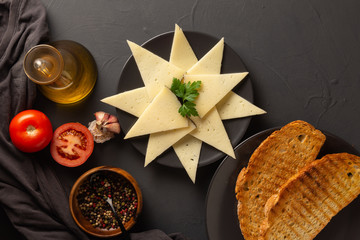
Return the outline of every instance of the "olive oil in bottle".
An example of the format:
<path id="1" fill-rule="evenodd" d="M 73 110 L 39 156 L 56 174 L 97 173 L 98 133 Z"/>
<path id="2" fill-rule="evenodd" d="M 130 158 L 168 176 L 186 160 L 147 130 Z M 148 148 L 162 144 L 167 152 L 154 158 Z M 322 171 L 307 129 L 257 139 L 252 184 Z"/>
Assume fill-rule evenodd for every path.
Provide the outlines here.
<path id="1" fill-rule="evenodd" d="M 88 50 L 80 44 L 73 41 L 64 40 L 55 42 L 50 45 L 42 44 L 43 45 L 38 45 L 29 50 L 24 59 L 24 70 L 26 74 L 33 82 L 37 83 L 40 91 L 49 99 L 55 102 L 65 104 L 74 103 L 86 97 L 93 90 L 97 77 L 97 71 L 96 64 L 92 56 Z"/>

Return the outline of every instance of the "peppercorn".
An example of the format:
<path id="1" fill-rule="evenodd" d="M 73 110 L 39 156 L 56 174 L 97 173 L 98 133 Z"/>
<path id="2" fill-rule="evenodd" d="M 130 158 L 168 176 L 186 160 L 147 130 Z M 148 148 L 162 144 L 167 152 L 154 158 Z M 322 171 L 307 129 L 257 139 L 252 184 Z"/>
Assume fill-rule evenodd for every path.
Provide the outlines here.
<path id="1" fill-rule="evenodd" d="M 112 197 L 115 210 L 123 224 L 129 221 L 135 215 L 138 204 L 135 190 L 128 180 L 121 176 L 112 172 L 106 171 L 105 173 L 97 176 L 90 182 L 90 178 L 86 179 L 79 188 L 77 199 L 80 211 L 85 218 L 88 219 L 94 228 L 111 229 L 116 229 L 120 227 L 110 207 L 106 201 L 107 197 L 111 198 Z"/>

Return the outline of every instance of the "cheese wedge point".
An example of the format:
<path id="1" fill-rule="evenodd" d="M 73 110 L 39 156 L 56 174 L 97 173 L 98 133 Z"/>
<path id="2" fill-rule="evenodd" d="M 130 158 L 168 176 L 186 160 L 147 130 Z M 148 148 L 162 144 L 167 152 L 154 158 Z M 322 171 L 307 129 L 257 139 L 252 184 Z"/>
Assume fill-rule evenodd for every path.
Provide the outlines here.
<path id="1" fill-rule="evenodd" d="M 222 120 L 223 120 L 246 117 L 251 116 L 264 114 L 267 112 L 262 109 L 256 106 L 240 96 L 235 93 L 231 91 L 216 105 L 217 108 L 220 116 Z"/>
<path id="2" fill-rule="evenodd" d="M 176 24 L 175 26 L 174 37 L 173 39 L 169 62 L 175 65 L 180 68 L 186 70 L 190 68 L 195 64 L 198 62 L 197 58 L 192 49 L 181 28 Z"/>
<path id="3" fill-rule="evenodd" d="M 142 88 L 139 88 L 127 91 L 111 96 L 101 99 L 101 101 L 112 106 L 129 113 L 137 117 L 139 117 L 144 111 L 150 103 L 151 101 L 149 98 L 146 90 L 145 87 L 140 87 Z"/>
<path id="4" fill-rule="evenodd" d="M 203 118 L 195 117 L 191 117 L 191 120 L 195 123 L 196 127 L 190 134 L 195 137 L 204 142 L 225 153 L 235 159 L 235 154 L 229 138 L 226 131 L 224 126 L 215 107 L 210 110 L 208 114 Z"/>
<path id="5" fill-rule="evenodd" d="M 163 132 L 154 133 L 150 134 L 147 147 L 145 158 L 145 163 L 144 165 L 145 167 L 157 157 L 190 132 L 194 129 L 195 129 L 195 125 L 193 123 L 189 122 L 189 126 L 184 128 L 176 129 Z"/>
<path id="6" fill-rule="evenodd" d="M 184 81 L 187 82 L 201 81 L 201 86 L 198 91 L 199 95 L 194 102 L 200 118 L 204 117 L 207 112 L 211 109 L 237 85 L 248 73 L 244 72 L 244 73 L 223 74 L 189 75 L 184 75 Z"/>
<path id="7" fill-rule="evenodd" d="M 200 154 L 202 143 L 202 141 L 190 135 L 188 135 L 183 138 L 173 145 L 173 148 L 180 161 L 187 173 L 192 182 L 195 183 L 197 170 Z"/>
<path id="8" fill-rule="evenodd" d="M 163 86 L 171 87 L 172 82 L 173 78 L 183 79 L 182 78 L 185 72 L 186 71 L 172 64 L 142 47 L 130 41 L 127 41 L 135 60 L 147 91 L 150 99 L 153 99 L 158 93 Z"/>
<path id="9" fill-rule="evenodd" d="M 187 173 L 192 182 L 195 183 L 197 168 L 199 160 L 202 143 L 203 142 L 190 135 L 187 135 L 181 139 L 172 146 L 176 154 Z M 184 34 L 181 28 L 176 24 L 174 33 L 174 37 L 169 61 L 175 65 L 186 70 L 190 69 L 198 60 Z"/>
<path id="10" fill-rule="evenodd" d="M 129 131 L 124 138 L 125 139 L 148 134 L 158 132 L 166 131 L 179 128 L 187 127 L 189 123 L 188 122 L 187 118 L 181 116 L 178 112 L 178 110 L 181 105 L 176 96 L 167 87 L 163 87 L 159 93 L 141 115 Z"/>
<path id="11" fill-rule="evenodd" d="M 191 69 L 191 67 L 188 67 L 190 62 L 192 61 L 193 65 L 191 72 L 193 74 L 220 74 L 222 57 L 223 55 L 223 39 L 207 54 L 198 61 L 200 62 L 195 62 L 195 58 L 190 58 L 191 54 L 186 54 L 181 51 L 171 51 L 176 56 L 170 57 L 170 62 L 172 62 L 172 59 L 177 59 L 178 63 L 177 62 L 178 66 L 183 66 L 184 69 Z M 172 146 L 179 159 L 186 171 L 191 180 L 195 183 L 198 164 L 202 145 L 202 141 L 190 135 L 187 135 L 182 139 Z M 180 29 L 175 28 L 175 33 Z"/>
<path id="12" fill-rule="evenodd" d="M 206 74 L 219 74 L 221 71 L 221 64 L 223 55 L 224 43 L 224 38 L 223 38 L 207 53 L 195 64 L 189 69 L 188 68 L 187 74 L 191 75 Z"/>

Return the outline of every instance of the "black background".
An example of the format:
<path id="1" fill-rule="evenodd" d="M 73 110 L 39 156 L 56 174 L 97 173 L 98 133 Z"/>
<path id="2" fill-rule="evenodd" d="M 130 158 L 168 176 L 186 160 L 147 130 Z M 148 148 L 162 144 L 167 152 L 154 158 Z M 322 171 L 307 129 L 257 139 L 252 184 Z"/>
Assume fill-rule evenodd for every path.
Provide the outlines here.
<path id="1" fill-rule="evenodd" d="M 250 73 L 254 94 L 254 103 L 268 112 L 266 115 L 253 117 L 244 139 L 264 129 L 280 126 L 297 119 L 304 120 L 343 139 L 360 150 L 360 111 L 360 69 L 360 2 L 355 0 L 307 0 L 303 1 L 285 0 L 266 1 L 234 0 L 221 1 L 197 0 L 170 1 L 166 0 L 149 1 L 131 0 L 42 0 L 47 9 L 52 41 L 67 39 L 76 41 L 87 47 L 94 57 L 98 67 L 99 77 L 93 93 L 84 101 L 75 105 L 63 106 L 50 102 L 39 94 L 35 107 L 48 115 L 55 128 L 66 122 L 76 121 L 85 124 L 92 120 L 94 112 L 101 110 L 116 114 L 116 109 L 100 102 L 102 98 L 115 94 L 122 69 L 131 52 L 126 43 L 127 39 L 140 44 L 159 34 L 173 30 L 176 22 L 185 30 L 202 32 L 218 38 L 225 37 L 225 41 L 242 59 Z M 196 184 L 192 184 L 183 169 L 173 169 L 153 163 L 144 169 L 144 157 L 120 136 L 110 142 L 97 145 L 92 156 L 83 166 L 73 169 L 65 168 L 54 163 L 54 167 L 65 188 L 69 191 L 75 179 L 88 169 L 101 165 L 117 166 L 128 171 L 138 180 L 144 194 L 144 209 L 138 223 L 133 230 L 135 232 L 158 228 L 168 233 L 181 232 L 194 240 L 207 240 L 205 217 L 205 198 L 210 181 L 220 161 L 199 169 Z M 3 239 L 19 239 L 3 212 L 0 212 L 1 218 L 0 231 Z"/>

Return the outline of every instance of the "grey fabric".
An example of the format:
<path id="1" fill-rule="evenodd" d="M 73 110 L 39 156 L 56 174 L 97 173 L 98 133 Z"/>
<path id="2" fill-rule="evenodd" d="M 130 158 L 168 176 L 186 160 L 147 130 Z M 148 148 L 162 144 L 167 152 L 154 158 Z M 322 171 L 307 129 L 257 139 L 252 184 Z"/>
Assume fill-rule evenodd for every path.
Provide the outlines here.
<path id="1" fill-rule="evenodd" d="M 36 94 L 36 86 L 28 80 L 22 68 L 22 62 L 25 54 L 31 47 L 48 40 L 48 26 L 46 20 L 46 11 L 41 2 L 37 0 L 0 0 L 0 100 L 1 104 L 0 113 L 0 202 L 9 218 L 17 230 L 28 239 L 87 239 L 86 235 L 75 225 L 67 208 L 67 198 L 63 189 L 55 175 L 48 165 L 36 158 L 36 154 L 25 154 L 17 150 L 11 143 L 9 136 L 8 127 L 11 120 L 20 111 L 31 108 Z"/>

